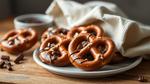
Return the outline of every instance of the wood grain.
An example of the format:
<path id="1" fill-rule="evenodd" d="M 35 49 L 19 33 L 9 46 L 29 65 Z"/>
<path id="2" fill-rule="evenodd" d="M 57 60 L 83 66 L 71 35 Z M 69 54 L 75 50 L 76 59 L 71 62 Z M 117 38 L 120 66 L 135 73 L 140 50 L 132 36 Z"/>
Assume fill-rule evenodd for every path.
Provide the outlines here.
<path id="1" fill-rule="evenodd" d="M 25 59 L 23 62 L 23 63 L 16 65 L 17 64 L 13 64 L 13 67 L 14 71 L 9 71 L 5 69 L 0 69 L 0 84 L 141 84 L 141 82 L 137 81 L 138 77 L 138 73 L 143 74 L 147 80 L 148 79 L 150 81 L 150 66 L 149 68 L 150 61 L 148 61 L 144 60 L 140 65 L 133 69 L 121 74 L 109 77 L 104 78 L 86 79 L 81 79 L 65 77 L 53 74 L 44 69 L 35 63 L 32 58 L 32 54 L 30 53 L 26 54 L 25 55 Z M 5 33 L 11 29 L 13 29 L 13 18 L 5 20 L 4 21 L 0 21 L 0 37 Z M 16 58 L 16 56 L 15 55 L 11 55 L 5 52 L 0 52 L 0 54 L 5 54 L 10 55 L 12 60 Z M 148 82 L 145 84 L 150 84 L 150 82 Z"/>

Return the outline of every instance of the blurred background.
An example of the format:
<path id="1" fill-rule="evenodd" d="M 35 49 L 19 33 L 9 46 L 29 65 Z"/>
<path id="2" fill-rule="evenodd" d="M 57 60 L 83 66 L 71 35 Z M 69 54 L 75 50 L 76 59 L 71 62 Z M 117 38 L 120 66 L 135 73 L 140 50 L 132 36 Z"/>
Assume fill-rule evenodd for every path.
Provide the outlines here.
<path id="1" fill-rule="evenodd" d="M 22 14 L 33 13 L 45 13 L 45 11 L 48 7 L 52 1 L 53 0 L 0 0 L 0 20 L 5 19 L 9 17 L 14 17 Z M 101 1 L 112 2 L 118 5 L 126 14 L 127 15 L 128 15 L 130 19 L 136 20 L 146 24 L 149 24 L 150 26 L 150 0 L 98 0 Z M 88 1 L 91 1 L 89 0 L 74 0 L 78 2 L 84 3 Z"/>

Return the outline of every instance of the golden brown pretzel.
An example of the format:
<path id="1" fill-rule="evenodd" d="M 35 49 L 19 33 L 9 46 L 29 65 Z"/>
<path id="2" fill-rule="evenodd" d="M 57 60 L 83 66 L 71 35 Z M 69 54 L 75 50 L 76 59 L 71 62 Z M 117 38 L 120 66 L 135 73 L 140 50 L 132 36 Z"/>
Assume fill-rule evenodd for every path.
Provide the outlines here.
<path id="1" fill-rule="evenodd" d="M 47 38 L 52 35 L 56 35 L 60 34 L 63 35 L 67 35 L 68 30 L 63 28 L 53 28 L 51 27 L 47 29 L 42 35 L 41 42 L 42 42 Z"/>
<path id="2" fill-rule="evenodd" d="M 104 37 L 96 37 L 88 33 L 84 33 L 80 34 L 76 37 L 73 39 L 72 40 L 69 45 L 69 50 L 68 48 L 70 56 L 69 58 L 71 62 L 74 66 L 84 70 L 95 70 L 102 67 L 103 66 L 107 64 L 110 60 L 111 59 L 114 48 L 114 44 L 112 40 L 108 38 Z M 84 44 L 81 46 L 79 45 Z"/>
<path id="3" fill-rule="evenodd" d="M 51 36 L 43 41 L 40 47 L 40 51 L 41 55 L 40 53 L 40 58 L 43 62 L 47 64 L 51 64 L 57 66 L 65 66 L 69 64 L 70 64 L 70 62 L 68 56 L 68 46 L 70 42 L 70 41 L 69 39 L 65 39 L 60 35 L 51 35 Z"/>
<path id="4" fill-rule="evenodd" d="M 82 27 L 75 27 L 70 30 L 67 35 L 68 38 L 72 38 L 75 37 L 80 33 L 90 33 L 96 36 L 97 37 L 101 37 L 103 34 L 103 29 L 95 25 L 90 25 L 86 27 L 80 26 Z"/>
<path id="5" fill-rule="evenodd" d="M 38 39 L 36 31 L 30 28 L 28 29 L 23 29 L 13 30 L 5 34 L 2 39 L 0 43 L 0 47 L 4 50 L 8 52 L 13 54 L 17 54 L 29 49 L 30 48 L 36 43 Z"/>

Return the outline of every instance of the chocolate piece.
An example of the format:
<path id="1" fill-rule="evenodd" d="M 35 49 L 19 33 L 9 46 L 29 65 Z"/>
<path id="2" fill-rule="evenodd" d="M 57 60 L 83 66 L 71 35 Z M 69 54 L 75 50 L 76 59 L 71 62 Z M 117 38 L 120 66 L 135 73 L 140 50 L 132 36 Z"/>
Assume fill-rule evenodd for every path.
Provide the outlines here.
<path id="1" fill-rule="evenodd" d="M 5 63 L 2 59 L 0 62 L 0 68 L 4 68 Z"/>
<path id="2" fill-rule="evenodd" d="M 6 68 L 10 71 L 13 71 L 11 62 L 8 61 L 4 64 L 6 64 Z"/>
<path id="3" fill-rule="evenodd" d="M 6 60 L 9 61 L 10 59 L 10 57 L 8 56 L 2 55 L 1 58 L 2 60 Z"/>
<path id="4" fill-rule="evenodd" d="M 22 59 L 23 61 L 24 55 L 21 53 L 21 55 L 20 53 L 14 61 L 15 64 L 19 64 Z"/>

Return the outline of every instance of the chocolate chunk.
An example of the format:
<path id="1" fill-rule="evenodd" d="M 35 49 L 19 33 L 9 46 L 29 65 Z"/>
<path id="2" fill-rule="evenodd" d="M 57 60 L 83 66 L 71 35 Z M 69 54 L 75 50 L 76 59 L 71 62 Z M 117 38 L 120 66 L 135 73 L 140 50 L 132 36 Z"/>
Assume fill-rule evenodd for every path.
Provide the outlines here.
<path id="1" fill-rule="evenodd" d="M 14 61 L 15 64 L 19 64 L 22 59 L 23 61 L 24 55 L 21 53 L 21 55 L 20 53 Z"/>
<path id="2" fill-rule="evenodd" d="M 8 66 L 6 66 L 9 71 L 13 71 L 11 62 L 7 61 L 9 62 L 6 62 L 6 65 Z"/>
<path id="3" fill-rule="evenodd" d="M 9 61 L 10 59 L 10 57 L 8 56 L 2 55 L 1 58 L 2 60 L 6 60 Z"/>
<path id="4" fill-rule="evenodd" d="M 1 60 L 0 63 L 0 68 L 4 68 L 5 62 L 6 61 Z"/>
<path id="5" fill-rule="evenodd" d="M 11 66 L 12 66 L 12 65 L 10 61 L 10 57 L 8 56 L 2 55 L 0 58 L 0 68 L 6 68 L 10 71 L 12 71 L 13 70 Z"/>

